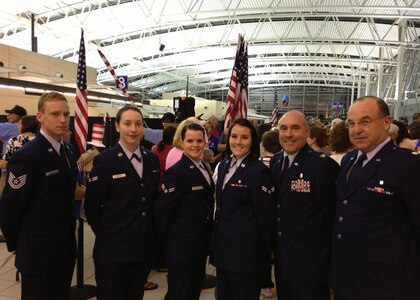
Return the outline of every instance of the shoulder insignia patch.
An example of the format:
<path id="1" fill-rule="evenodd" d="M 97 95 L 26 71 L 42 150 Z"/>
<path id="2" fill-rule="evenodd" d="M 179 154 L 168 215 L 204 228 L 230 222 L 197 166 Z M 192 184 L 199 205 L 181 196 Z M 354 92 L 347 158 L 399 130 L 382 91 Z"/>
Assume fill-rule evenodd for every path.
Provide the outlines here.
<path id="1" fill-rule="evenodd" d="M 19 189 L 25 185 L 26 184 L 27 174 L 22 175 L 18 177 L 17 177 L 11 172 L 10 171 L 8 178 L 8 182 L 11 188 L 14 189 Z"/>

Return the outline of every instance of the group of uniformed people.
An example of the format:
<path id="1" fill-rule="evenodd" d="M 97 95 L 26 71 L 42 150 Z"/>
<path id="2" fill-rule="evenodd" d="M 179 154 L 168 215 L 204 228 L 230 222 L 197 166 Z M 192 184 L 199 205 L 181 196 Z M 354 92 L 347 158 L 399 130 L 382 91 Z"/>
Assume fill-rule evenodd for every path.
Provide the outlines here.
<path id="1" fill-rule="evenodd" d="M 210 171 L 202 161 L 202 154 L 206 145 L 204 128 L 197 124 L 187 125 L 181 132 L 183 154 L 181 160 L 166 171 L 159 194 L 159 163 L 157 157 L 140 145 L 144 130 L 142 113 L 138 108 L 128 105 L 117 112 L 116 128 L 120 135 L 119 143 L 95 157 L 85 196 L 85 213 L 96 238 L 93 252 L 98 299 L 142 299 L 144 286 L 151 267 L 151 258 L 158 244 L 162 246 L 168 267 L 168 285 L 167 300 L 199 300 L 207 257 L 216 268 L 217 278 L 216 299 L 259 300 L 262 276 L 273 253 L 278 298 L 282 300 L 328 300 L 331 288 L 337 300 L 393 299 L 408 300 L 420 299 L 420 187 L 419 183 L 420 157 L 413 152 L 396 147 L 387 135 L 391 120 L 387 104 L 377 97 L 362 97 L 349 107 L 347 122 L 350 138 L 356 149 L 344 157 L 341 168 L 330 158 L 311 149 L 306 143 L 309 127 L 304 114 L 294 110 L 287 112 L 279 121 L 279 139 L 283 150 L 272 157 L 269 169 L 259 159 L 259 144 L 255 127 L 247 119 L 237 119 L 232 122 L 227 135 L 227 157 L 217 167 L 213 179 Z M 71 148 L 62 138 L 69 126 L 69 106 L 63 95 L 53 92 L 40 97 L 37 117 L 42 127 L 38 136 L 15 154 L 8 163 L 7 184 L 0 201 L 0 226 L 5 236 L 8 250 L 16 252 L 16 265 L 22 275 L 22 299 L 68 299 L 76 253 L 74 231 L 73 204 L 77 167 Z"/>

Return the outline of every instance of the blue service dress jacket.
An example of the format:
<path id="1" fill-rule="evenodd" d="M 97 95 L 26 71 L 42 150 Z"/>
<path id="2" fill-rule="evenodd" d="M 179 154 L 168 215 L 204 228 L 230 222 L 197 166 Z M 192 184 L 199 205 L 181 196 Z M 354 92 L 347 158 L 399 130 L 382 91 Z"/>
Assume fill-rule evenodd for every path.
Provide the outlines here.
<path id="1" fill-rule="evenodd" d="M 339 167 L 335 161 L 319 152 L 313 150 L 306 144 L 298 153 L 284 177 L 280 179 L 284 156 L 283 150 L 279 152 L 270 160 L 270 168 L 276 189 L 275 194 L 276 209 L 275 256 L 279 279 L 288 282 L 298 284 L 327 284 L 330 259 L 330 248 L 332 227 L 336 203 L 336 194 L 335 190 Z"/>
<path id="2" fill-rule="evenodd" d="M 357 156 L 357 151 L 350 152 L 343 159 L 337 187 L 338 200 L 334 226 L 331 283 L 335 294 L 350 300 L 380 299 L 385 300 L 391 299 L 406 300 L 420 299 L 420 160 L 418 153 L 396 147 L 390 140 L 363 168 L 358 183 L 351 189 L 347 188 L 346 176 Z"/>
<path id="3" fill-rule="evenodd" d="M 209 253 L 213 218 L 214 198 L 214 184 L 209 172 L 209 177 L 211 180 L 209 184 L 203 174 L 187 156 L 183 154 L 181 160 L 174 165 L 165 172 L 163 180 L 162 188 L 155 207 L 155 218 L 158 235 L 164 246 L 164 257 L 171 259 L 190 259 L 207 257 Z"/>
<path id="4" fill-rule="evenodd" d="M 114 147 L 101 153 L 94 158 L 93 167 L 87 187 L 84 206 L 88 222 L 96 236 L 93 253 L 94 258 L 112 262 L 125 262 L 130 261 L 141 262 L 150 258 L 152 248 L 154 232 L 152 210 L 155 203 L 159 181 L 159 162 L 155 154 L 141 147 L 141 151 L 143 167 L 143 177 L 139 176 L 131 162 L 118 142 Z"/>
<path id="5" fill-rule="evenodd" d="M 6 239 L 8 251 L 16 251 L 16 266 L 21 272 L 26 273 L 38 272 L 44 269 L 51 271 L 65 269 L 73 265 L 76 257 L 75 228 L 75 220 L 73 214 L 73 204 L 76 180 L 76 162 L 69 145 L 65 143 L 65 150 L 68 161 L 62 159 L 46 138 L 42 134 L 38 134 L 36 138 L 17 151 L 8 162 L 6 184 L 0 202 L 0 223 L 1 229 Z"/>
<path id="6" fill-rule="evenodd" d="M 246 273 L 261 273 L 264 269 L 271 256 L 271 246 L 274 222 L 274 204 L 272 196 L 274 189 L 268 168 L 260 160 L 254 160 L 249 154 L 238 167 L 223 189 L 224 179 L 231 163 L 231 157 L 224 160 L 218 166 L 218 177 L 216 185 L 216 206 L 210 258 L 211 264 L 226 271 Z"/>

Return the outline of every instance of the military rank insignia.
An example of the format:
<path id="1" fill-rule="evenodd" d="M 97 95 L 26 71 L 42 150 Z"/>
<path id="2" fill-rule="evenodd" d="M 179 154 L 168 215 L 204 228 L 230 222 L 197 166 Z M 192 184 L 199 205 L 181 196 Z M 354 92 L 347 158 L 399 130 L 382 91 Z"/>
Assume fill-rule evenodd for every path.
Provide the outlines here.
<path id="1" fill-rule="evenodd" d="M 292 180 L 291 183 L 291 190 L 295 192 L 300 192 L 307 193 L 311 192 L 310 185 L 311 187 L 310 181 L 307 181 L 303 179 L 299 179 L 297 180 Z"/>
<path id="2" fill-rule="evenodd" d="M 14 189 L 19 189 L 25 185 L 26 184 L 27 174 L 22 175 L 18 177 L 17 177 L 11 172 L 10 171 L 8 178 L 8 182 L 11 188 Z"/>
<path id="3" fill-rule="evenodd" d="M 262 191 L 270 195 L 271 194 L 275 191 L 275 187 L 272 187 L 271 189 L 264 186 L 261 186 Z"/>

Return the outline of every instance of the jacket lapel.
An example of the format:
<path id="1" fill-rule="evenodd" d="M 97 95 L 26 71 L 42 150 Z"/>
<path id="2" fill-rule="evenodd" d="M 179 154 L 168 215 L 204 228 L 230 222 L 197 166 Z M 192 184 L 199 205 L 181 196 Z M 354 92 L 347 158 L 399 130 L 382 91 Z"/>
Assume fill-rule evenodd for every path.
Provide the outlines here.
<path id="1" fill-rule="evenodd" d="M 210 179 L 210 185 L 207 181 L 207 180 L 203 174 L 189 158 L 188 158 L 184 153 L 181 158 L 182 164 L 183 164 L 185 169 L 192 173 L 191 176 L 191 178 L 200 178 L 201 180 L 201 184 L 202 182 L 204 187 L 205 185 L 207 188 L 211 186 L 212 179 L 208 170 L 207 171 L 209 175 Z"/>
<path id="2" fill-rule="evenodd" d="M 363 167 L 357 182 L 358 183 L 354 184 L 351 190 L 347 190 L 346 196 L 348 197 L 361 187 L 365 183 L 373 176 L 377 173 L 379 169 L 382 164 L 382 160 L 385 155 L 395 146 L 391 140 L 386 144 L 384 146 L 372 159 L 370 159 L 368 163 Z M 347 167 L 346 171 L 343 175 L 344 179 L 346 179 L 348 172 L 350 168 L 353 164 L 357 156 L 357 150 L 356 155 L 352 157 L 351 162 Z M 346 187 L 348 186 L 346 183 Z"/>
<path id="3" fill-rule="evenodd" d="M 291 180 L 294 178 L 296 178 L 301 166 L 304 162 L 308 153 L 310 150 L 309 146 L 305 145 L 299 152 L 290 166 L 289 169 L 286 174 L 281 180 L 279 194 L 278 192 L 279 197 L 282 197 L 284 193 L 288 190 L 290 190 Z M 283 155 L 282 160 L 280 166 L 282 166 L 284 158 L 284 156 Z"/>
<path id="4" fill-rule="evenodd" d="M 69 178 L 71 173 L 70 168 L 66 161 L 63 159 L 61 157 L 46 138 L 41 134 L 37 134 L 37 140 L 38 138 L 40 143 L 41 143 L 48 153 L 49 158 L 50 157 L 51 161 L 53 161 L 59 169 L 60 173 Z M 66 153 L 67 156 L 68 154 L 68 150 L 67 152 L 65 148 Z M 69 161 L 69 162 L 71 166 L 71 162 Z"/>

